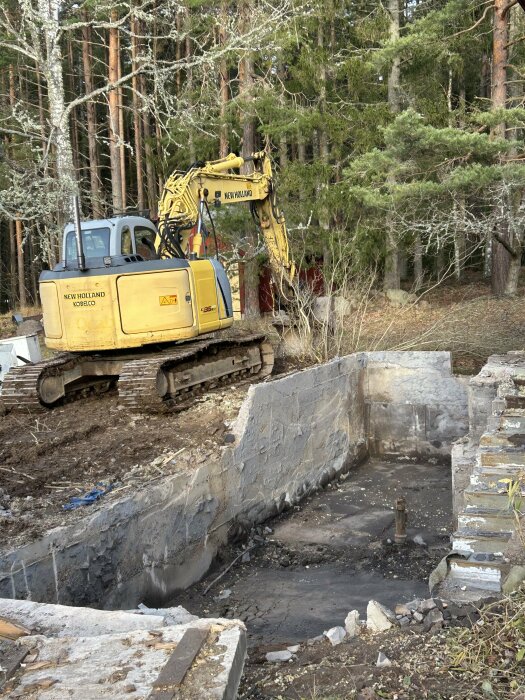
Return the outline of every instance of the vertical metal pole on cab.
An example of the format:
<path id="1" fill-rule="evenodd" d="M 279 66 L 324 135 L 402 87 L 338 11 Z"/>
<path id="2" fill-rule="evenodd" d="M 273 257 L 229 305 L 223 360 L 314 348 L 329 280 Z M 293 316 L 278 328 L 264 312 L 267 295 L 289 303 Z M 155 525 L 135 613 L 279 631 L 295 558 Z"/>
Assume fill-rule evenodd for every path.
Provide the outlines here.
<path id="1" fill-rule="evenodd" d="M 73 195 L 73 207 L 74 221 L 78 266 L 80 271 L 86 271 L 85 256 L 84 257 L 83 242 L 81 232 L 80 210 L 79 195 Z"/>

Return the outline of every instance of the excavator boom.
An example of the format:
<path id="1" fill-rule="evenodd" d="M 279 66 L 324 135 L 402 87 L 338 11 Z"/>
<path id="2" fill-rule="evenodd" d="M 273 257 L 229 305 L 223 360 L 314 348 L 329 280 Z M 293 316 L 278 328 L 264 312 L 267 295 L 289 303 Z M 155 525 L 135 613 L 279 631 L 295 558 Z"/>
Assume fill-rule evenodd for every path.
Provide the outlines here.
<path id="1" fill-rule="evenodd" d="M 276 203 L 275 188 L 270 161 L 265 152 L 258 152 L 248 159 L 231 154 L 220 160 L 196 164 L 184 172 L 174 172 L 166 182 L 159 207 L 159 233 L 154 246 L 162 257 L 172 255 L 178 248 L 186 256 L 199 256 L 203 242 L 201 222 L 204 207 L 209 210 L 209 205 L 217 206 L 246 202 L 250 203 L 267 248 L 273 279 L 282 297 L 289 300 L 295 275 L 295 266 L 290 256 L 288 237 L 285 220 Z M 230 171 L 240 169 L 248 162 L 254 162 L 254 172 L 250 174 L 237 174 Z M 191 238 L 191 228 L 198 226 L 198 233 Z"/>

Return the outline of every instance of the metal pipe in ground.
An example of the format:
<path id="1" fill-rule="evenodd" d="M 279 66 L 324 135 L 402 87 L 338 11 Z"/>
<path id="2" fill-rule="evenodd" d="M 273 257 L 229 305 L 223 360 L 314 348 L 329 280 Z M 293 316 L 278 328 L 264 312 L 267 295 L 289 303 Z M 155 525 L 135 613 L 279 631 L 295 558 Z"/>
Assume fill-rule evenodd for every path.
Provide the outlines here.
<path id="1" fill-rule="evenodd" d="M 406 505 L 406 500 L 402 497 L 396 500 L 395 511 L 395 534 L 394 539 L 396 544 L 404 544 L 406 541 L 406 524 L 407 520 Z"/>

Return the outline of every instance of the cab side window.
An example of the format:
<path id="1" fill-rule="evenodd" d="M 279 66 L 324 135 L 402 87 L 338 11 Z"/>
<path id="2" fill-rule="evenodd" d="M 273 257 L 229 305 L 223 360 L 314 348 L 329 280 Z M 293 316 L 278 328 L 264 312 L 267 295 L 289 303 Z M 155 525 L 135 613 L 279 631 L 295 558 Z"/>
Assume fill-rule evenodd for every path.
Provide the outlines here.
<path id="1" fill-rule="evenodd" d="M 156 236 L 155 232 L 148 228 L 139 226 L 135 226 L 134 231 L 135 247 L 136 253 L 146 260 L 156 259 L 157 256 L 155 252 L 154 245 Z"/>
<path id="2" fill-rule="evenodd" d="M 130 230 L 129 226 L 124 226 L 122 230 L 121 237 L 121 254 L 125 255 L 129 255 L 133 253 L 132 246 L 131 230 Z"/>

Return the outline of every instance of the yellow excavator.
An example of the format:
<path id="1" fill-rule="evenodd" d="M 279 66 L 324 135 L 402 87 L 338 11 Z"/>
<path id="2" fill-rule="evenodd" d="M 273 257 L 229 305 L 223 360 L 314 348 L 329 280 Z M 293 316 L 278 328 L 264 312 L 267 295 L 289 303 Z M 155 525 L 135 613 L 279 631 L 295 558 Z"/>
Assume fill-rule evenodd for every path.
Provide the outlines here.
<path id="1" fill-rule="evenodd" d="M 276 292 L 285 300 L 292 294 L 295 268 L 291 259 L 285 220 L 277 206 L 270 160 L 264 151 L 245 159 L 232 154 L 221 160 L 196 163 L 185 172 L 175 171 L 167 180 L 159 205 L 158 226 L 144 216 L 124 215 L 102 220 L 80 221 L 78 198 L 75 202 L 74 223 L 68 224 L 64 231 L 61 262 L 52 270 L 42 272 L 39 283 L 46 347 L 59 352 L 53 359 L 12 369 L 3 380 L 1 400 L 11 411 L 50 408 L 66 400 L 94 392 L 105 392 L 118 381 L 119 401 L 132 410 L 161 410 L 186 406 L 196 393 L 224 384 L 270 375 L 274 362 L 272 347 L 261 334 L 220 334 L 233 324 L 232 296 L 228 277 L 217 257 L 205 257 L 207 232 L 205 218 L 213 223 L 209 207 L 248 202 L 264 236 Z M 245 175 L 237 172 L 248 160 L 253 163 L 253 173 Z"/>

